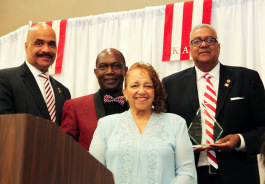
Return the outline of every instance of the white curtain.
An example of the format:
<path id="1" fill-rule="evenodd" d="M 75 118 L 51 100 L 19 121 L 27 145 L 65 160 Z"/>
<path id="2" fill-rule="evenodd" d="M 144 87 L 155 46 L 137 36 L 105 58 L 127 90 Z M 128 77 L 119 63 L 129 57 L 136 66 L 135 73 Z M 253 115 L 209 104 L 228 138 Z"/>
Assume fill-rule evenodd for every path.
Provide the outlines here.
<path id="1" fill-rule="evenodd" d="M 218 33 L 219 38 L 218 40 L 221 44 L 221 49 L 220 60 L 223 64 L 246 67 L 252 69 L 257 70 L 262 78 L 264 84 L 265 82 L 265 57 L 264 53 L 265 49 L 265 20 L 264 22 L 265 14 L 265 0 L 213 0 L 212 20 L 212 24 L 216 29 Z"/>
<path id="2" fill-rule="evenodd" d="M 161 63 L 164 22 L 164 12 L 165 6 L 160 6 L 158 7 L 149 7 L 144 9 L 125 12 L 113 13 L 109 13 L 101 15 L 69 19 L 67 26 L 64 61 L 61 75 L 55 76 L 57 78 L 70 88 L 73 96 L 82 96 L 91 93 L 93 93 L 98 90 L 98 85 L 97 80 L 94 74 L 95 62 L 98 53 L 106 48 L 113 47 L 121 51 L 124 55 L 126 60 L 127 66 L 131 66 L 134 62 L 141 61 L 149 62 L 160 71 L 162 77 L 165 77 L 165 63 Z"/>
<path id="3" fill-rule="evenodd" d="M 0 37 L 0 69 L 12 67 L 20 65 L 24 60 L 26 57 L 25 51 L 24 48 L 24 43 L 25 43 L 28 30 L 28 26 L 23 26 L 15 31 L 8 34 L 2 37 Z"/>
<path id="4" fill-rule="evenodd" d="M 96 77 L 94 76 L 95 60 L 98 53 L 104 49 L 110 47 L 114 47 L 121 51 L 124 55 L 128 66 L 131 66 L 134 62 L 143 61 L 152 64 L 159 73 L 161 79 L 168 75 L 193 66 L 193 61 L 162 62 L 162 56 L 164 25 L 165 6 L 156 6 L 137 10 L 121 12 L 109 13 L 99 15 L 68 19 L 66 34 L 66 39 L 62 74 L 53 76 L 67 86 L 70 90 L 73 98 L 93 93 L 99 89 Z M 218 33 L 218 40 L 221 44 L 220 62 L 228 65 L 241 66 L 253 69 L 258 71 L 262 78 L 263 82 L 265 81 L 265 55 L 261 53 L 265 51 L 265 23 L 264 19 L 265 15 L 265 0 L 213 0 L 212 19 L 212 24 L 216 29 Z M 7 35 L 0 38 L 0 68 L 4 68 L 16 66 L 22 64 L 25 58 L 24 45 L 28 28 L 28 26 L 24 26 L 19 29 Z"/>

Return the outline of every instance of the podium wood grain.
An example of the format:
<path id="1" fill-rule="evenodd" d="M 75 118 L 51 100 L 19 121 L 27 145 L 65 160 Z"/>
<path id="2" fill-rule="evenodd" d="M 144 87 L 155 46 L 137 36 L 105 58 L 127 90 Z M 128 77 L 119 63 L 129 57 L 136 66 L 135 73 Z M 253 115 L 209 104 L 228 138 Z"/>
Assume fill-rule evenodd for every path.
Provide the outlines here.
<path id="1" fill-rule="evenodd" d="M 108 170 L 84 149 L 74 140 L 51 121 L 25 114 L 12 114 L 8 115 L 0 115 L 0 183 L 7 184 L 84 184 L 114 184 L 112 173 Z"/>

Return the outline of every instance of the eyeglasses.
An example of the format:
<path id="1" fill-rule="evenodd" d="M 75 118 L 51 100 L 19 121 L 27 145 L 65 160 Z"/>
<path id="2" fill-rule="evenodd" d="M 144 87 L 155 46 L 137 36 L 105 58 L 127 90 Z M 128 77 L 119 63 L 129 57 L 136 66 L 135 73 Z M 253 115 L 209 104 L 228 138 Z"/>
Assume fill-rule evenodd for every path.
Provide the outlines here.
<path id="1" fill-rule="evenodd" d="M 219 42 L 215 39 L 217 38 L 210 37 L 206 37 L 205 39 L 196 38 L 189 43 L 195 47 L 200 47 L 202 45 L 203 41 L 204 41 L 206 45 L 209 45 L 207 46 L 213 45 L 217 42 Z"/>

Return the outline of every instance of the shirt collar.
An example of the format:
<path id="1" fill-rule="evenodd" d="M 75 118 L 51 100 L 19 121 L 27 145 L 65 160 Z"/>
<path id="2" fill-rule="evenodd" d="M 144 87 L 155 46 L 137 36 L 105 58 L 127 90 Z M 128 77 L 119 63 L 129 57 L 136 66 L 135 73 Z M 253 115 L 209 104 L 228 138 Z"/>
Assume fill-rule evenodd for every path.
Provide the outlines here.
<path id="1" fill-rule="evenodd" d="M 197 81 L 201 79 L 201 77 L 202 79 L 205 73 L 209 73 L 210 75 L 211 76 L 216 79 L 219 80 L 220 68 L 220 64 L 218 61 L 218 64 L 209 72 L 204 72 L 200 70 L 196 65 L 195 67 L 196 73 L 196 77 Z"/>
<path id="2" fill-rule="evenodd" d="M 26 64 L 30 70 L 34 77 L 36 77 L 40 75 L 42 73 L 44 72 L 42 72 L 36 68 L 32 65 L 26 60 Z M 46 72 L 45 73 L 48 77 L 49 75 L 49 70 Z"/>

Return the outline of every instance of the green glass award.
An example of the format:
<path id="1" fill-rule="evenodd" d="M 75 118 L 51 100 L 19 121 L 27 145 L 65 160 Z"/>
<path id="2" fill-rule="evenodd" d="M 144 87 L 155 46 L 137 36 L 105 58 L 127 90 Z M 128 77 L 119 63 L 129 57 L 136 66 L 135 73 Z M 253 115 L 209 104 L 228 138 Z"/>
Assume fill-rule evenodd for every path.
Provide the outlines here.
<path id="1" fill-rule="evenodd" d="M 202 138 L 203 132 L 202 127 L 202 123 L 204 123 L 205 118 L 205 114 L 208 113 L 208 117 L 210 115 L 210 117 L 214 123 L 214 128 L 213 132 L 214 138 L 214 142 L 218 140 L 220 137 L 223 131 L 222 127 L 219 124 L 213 116 L 211 116 L 206 106 L 204 105 L 206 104 L 202 104 L 202 106 L 198 109 L 196 114 L 191 123 L 188 129 L 188 131 L 190 138 L 194 141 L 196 145 L 201 146 L 207 146 L 207 144 L 202 144 Z"/>

